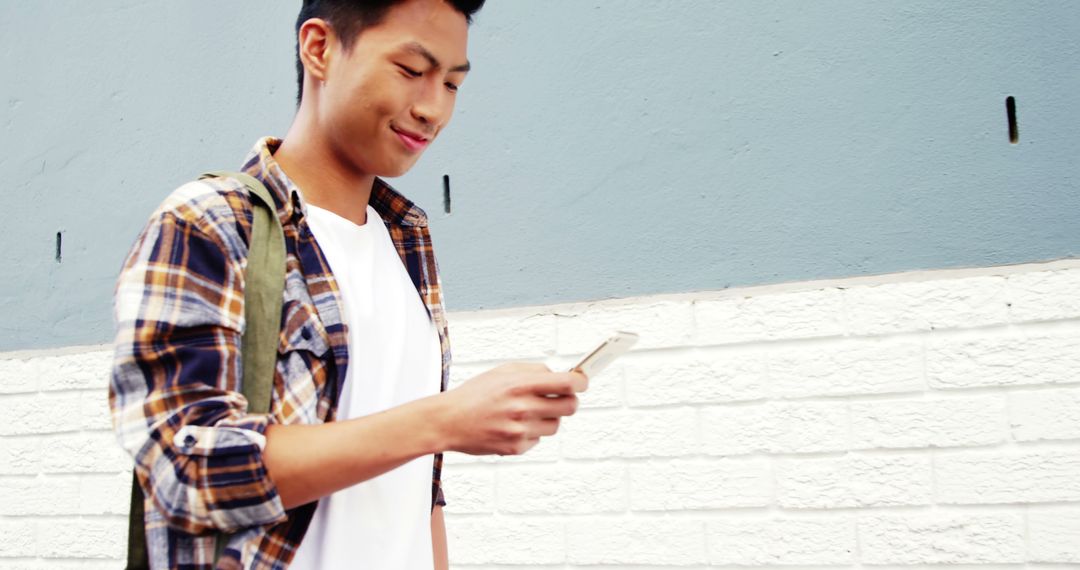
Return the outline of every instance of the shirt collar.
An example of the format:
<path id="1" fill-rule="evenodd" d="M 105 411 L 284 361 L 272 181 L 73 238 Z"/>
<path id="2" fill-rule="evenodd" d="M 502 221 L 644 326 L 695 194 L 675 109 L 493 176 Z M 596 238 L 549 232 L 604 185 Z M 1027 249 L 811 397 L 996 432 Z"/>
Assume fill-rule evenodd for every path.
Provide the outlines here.
<path id="1" fill-rule="evenodd" d="M 284 172 L 272 155 L 283 141 L 274 137 L 262 137 L 253 147 L 245 161 L 242 171 L 260 180 L 273 194 L 278 205 L 278 213 L 283 225 L 289 222 L 297 211 L 306 216 L 306 207 L 301 190 L 297 186 Z M 419 227 L 426 227 L 428 223 L 427 215 L 421 208 L 405 197 L 380 178 L 376 177 L 372 190 L 369 203 L 385 222 L 402 226 Z"/>

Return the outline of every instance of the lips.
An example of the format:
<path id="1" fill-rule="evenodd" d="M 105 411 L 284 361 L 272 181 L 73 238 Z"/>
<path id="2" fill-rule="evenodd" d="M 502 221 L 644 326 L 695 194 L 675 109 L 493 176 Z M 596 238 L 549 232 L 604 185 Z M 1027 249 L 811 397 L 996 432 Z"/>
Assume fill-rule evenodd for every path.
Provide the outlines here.
<path id="1" fill-rule="evenodd" d="M 417 152 L 423 149 L 429 144 L 430 140 L 426 137 L 420 134 L 393 126 L 391 128 L 409 151 Z"/>

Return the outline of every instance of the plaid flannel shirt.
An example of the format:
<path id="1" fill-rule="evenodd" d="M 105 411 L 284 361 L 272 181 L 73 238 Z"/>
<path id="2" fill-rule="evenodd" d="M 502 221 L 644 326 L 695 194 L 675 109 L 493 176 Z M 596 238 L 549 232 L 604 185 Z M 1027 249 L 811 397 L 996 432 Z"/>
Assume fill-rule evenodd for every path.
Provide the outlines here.
<path id="1" fill-rule="evenodd" d="M 203 570 L 214 568 L 215 531 L 237 532 L 225 550 L 226 567 L 286 569 L 309 524 L 318 502 L 285 510 L 262 461 L 267 424 L 316 424 L 333 420 L 348 361 L 347 330 L 340 311 L 340 296 L 332 271 L 306 223 L 301 196 L 272 156 L 281 141 L 267 136 L 256 144 L 241 170 L 261 180 L 273 194 L 286 237 L 287 273 L 270 414 L 250 414 L 241 391 L 241 334 L 244 328 L 244 273 L 252 213 L 245 188 L 236 180 L 216 178 L 188 183 L 174 191 L 151 216 L 126 259 L 115 289 L 116 344 L 109 396 L 114 428 L 121 444 L 134 458 L 137 477 L 146 495 L 146 534 L 152 569 Z M 441 390 L 447 390 L 450 350 L 438 272 L 424 211 L 377 179 L 369 202 L 384 220 L 400 256 L 439 333 L 442 355 Z M 441 504 L 442 453 L 433 456 L 432 505 Z"/>

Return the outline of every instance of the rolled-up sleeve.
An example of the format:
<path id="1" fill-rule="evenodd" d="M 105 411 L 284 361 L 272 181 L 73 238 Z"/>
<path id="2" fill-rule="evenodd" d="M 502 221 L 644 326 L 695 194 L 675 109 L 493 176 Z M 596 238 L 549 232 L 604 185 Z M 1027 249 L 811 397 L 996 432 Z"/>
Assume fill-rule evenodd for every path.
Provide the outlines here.
<path id="1" fill-rule="evenodd" d="M 434 455 L 434 460 L 432 482 L 432 510 L 436 506 L 445 506 L 446 503 L 441 480 L 441 475 L 443 464 L 443 453 L 438 453 Z"/>
<path id="2" fill-rule="evenodd" d="M 446 506 L 446 502 L 444 494 L 441 483 L 437 483 L 437 488 L 436 490 L 434 504 L 440 506 Z"/>
<path id="3" fill-rule="evenodd" d="M 168 208 L 154 215 L 137 240 L 125 262 L 115 290 L 116 342 L 109 397 L 113 423 L 119 442 L 134 458 L 136 474 L 143 490 L 171 527 L 193 534 L 271 524 L 285 520 L 286 512 L 261 459 L 269 416 L 247 413 L 247 401 L 240 392 L 240 341 L 243 328 L 243 257 L 247 251 L 223 202 L 217 213 L 190 209 L 180 212 Z"/>

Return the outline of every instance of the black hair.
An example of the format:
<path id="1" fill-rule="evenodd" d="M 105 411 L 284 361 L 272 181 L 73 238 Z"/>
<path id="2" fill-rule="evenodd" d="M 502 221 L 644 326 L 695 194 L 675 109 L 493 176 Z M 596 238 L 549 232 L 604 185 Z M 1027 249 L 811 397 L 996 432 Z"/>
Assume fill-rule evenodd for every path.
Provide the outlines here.
<path id="1" fill-rule="evenodd" d="M 350 49 L 362 31 L 381 22 L 387 11 L 405 0 L 304 0 L 296 22 L 295 32 L 297 37 L 296 56 L 296 65 L 298 86 L 297 105 L 299 105 L 303 94 L 304 67 L 300 58 L 299 31 L 304 22 L 313 18 L 324 19 L 334 30 L 346 51 Z M 482 8 L 486 0 L 444 0 L 465 16 L 467 23 L 471 24 L 473 15 Z"/>

